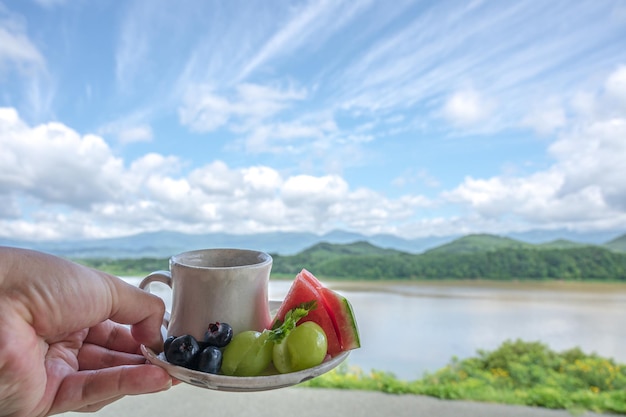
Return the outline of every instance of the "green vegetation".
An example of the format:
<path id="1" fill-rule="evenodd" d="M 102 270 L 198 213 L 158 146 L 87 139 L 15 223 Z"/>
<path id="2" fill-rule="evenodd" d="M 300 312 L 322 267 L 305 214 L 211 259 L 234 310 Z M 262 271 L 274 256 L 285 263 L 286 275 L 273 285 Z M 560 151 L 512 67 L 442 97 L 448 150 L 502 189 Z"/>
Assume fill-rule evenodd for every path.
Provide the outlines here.
<path id="1" fill-rule="evenodd" d="M 581 243 L 563 239 L 558 239 L 553 241 L 547 242 L 540 244 L 541 248 L 550 249 L 563 249 L 578 248 L 586 246 L 591 246 Z"/>
<path id="2" fill-rule="evenodd" d="M 486 246 L 480 246 L 480 239 L 463 239 L 452 243 L 418 255 L 381 249 L 364 243 L 349 245 L 317 245 L 294 256 L 274 256 L 273 273 L 294 276 L 304 266 L 319 276 L 341 279 L 374 280 L 397 279 L 405 280 L 424 279 L 480 279 L 503 280 L 525 279 L 536 280 L 556 279 L 573 280 L 626 280 L 626 253 L 619 253 L 597 246 L 578 246 L 563 248 L 555 248 L 551 246 L 517 245 L 494 245 L 492 238 Z M 353 250 L 356 245 L 359 251 Z"/>
<path id="3" fill-rule="evenodd" d="M 626 235 L 622 235 L 622 236 L 612 240 L 604 245 L 606 247 L 612 250 L 622 252 L 626 252 Z"/>
<path id="4" fill-rule="evenodd" d="M 557 241 L 539 246 L 490 235 L 474 235 L 465 237 L 421 254 L 413 254 L 377 247 L 365 242 L 358 242 L 344 245 L 321 243 L 294 255 L 286 256 L 274 254 L 273 276 L 291 278 L 303 268 L 307 268 L 317 276 L 334 279 L 371 280 L 465 279 L 516 280 L 547 280 L 551 279 L 572 280 L 599 280 L 626 281 L 626 253 L 615 251 L 599 246 L 587 246 L 565 241 Z M 121 276 L 141 276 L 158 269 L 167 269 L 168 263 L 166 259 L 142 258 L 138 259 L 79 259 L 80 263 Z"/>
<path id="5" fill-rule="evenodd" d="M 485 234 L 476 234 L 472 235 L 468 235 L 427 251 L 428 254 L 465 254 L 476 253 L 504 249 L 519 249 L 524 248 L 528 249 L 534 247 L 534 245 L 509 238 Z"/>
<path id="6" fill-rule="evenodd" d="M 390 373 L 374 371 L 368 374 L 357 368 L 352 368 L 343 364 L 335 370 L 300 385 L 314 387 L 370 390 L 398 394 L 414 394 L 434 396 L 443 399 L 457 399 L 534 406 L 556 409 L 567 409 L 574 412 L 590 411 L 626 414 L 626 365 L 616 363 L 612 360 L 586 354 L 577 348 L 558 353 L 537 342 L 505 341 L 496 351 L 478 351 L 478 356 L 463 360 L 452 359 L 449 365 L 434 373 L 425 375 L 422 379 L 413 381 L 400 380 Z"/>
<path id="7" fill-rule="evenodd" d="M 166 259 L 150 258 L 138 258 L 136 259 L 81 259 L 75 260 L 75 262 L 118 276 L 144 276 L 154 271 L 161 270 L 167 270 L 169 267 L 169 261 Z"/>

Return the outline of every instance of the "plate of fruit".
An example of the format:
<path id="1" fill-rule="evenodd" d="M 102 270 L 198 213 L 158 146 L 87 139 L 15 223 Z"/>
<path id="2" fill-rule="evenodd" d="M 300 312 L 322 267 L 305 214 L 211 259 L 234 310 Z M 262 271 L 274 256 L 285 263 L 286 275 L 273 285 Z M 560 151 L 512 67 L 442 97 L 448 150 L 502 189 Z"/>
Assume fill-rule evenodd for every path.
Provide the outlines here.
<path id="1" fill-rule="evenodd" d="M 197 340 L 191 335 L 169 336 L 164 343 L 163 352 L 157 353 L 145 346 L 140 347 L 148 362 L 162 367 L 173 377 L 188 384 L 214 390 L 243 392 L 271 390 L 295 385 L 321 375 L 335 368 L 347 358 L 352 350 L 360 347 L 359 333 L 353 309 L 346 298 L 326 287 L 304 268 L 296 277 L 283 301 L 270 301 L 270 309 L 275 312 L 271 327 L 260 332 L 251 330 L 234 334 L 228 323 L 209 323 L 203 340 Z"/>

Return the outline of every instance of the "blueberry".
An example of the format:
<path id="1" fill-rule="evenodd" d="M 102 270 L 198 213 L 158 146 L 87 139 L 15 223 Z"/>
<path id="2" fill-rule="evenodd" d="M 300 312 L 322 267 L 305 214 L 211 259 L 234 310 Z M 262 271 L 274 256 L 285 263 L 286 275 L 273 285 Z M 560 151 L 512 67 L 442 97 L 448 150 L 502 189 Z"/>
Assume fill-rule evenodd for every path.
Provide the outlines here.
<path id="1" fill-rule="evenodd" d="M 197 369 L 200 371 L 213 374 L 217 374 L 221 368 L 222 358 L 222 353 L 219 348 L 213 346 L 209 346 L 200 352 L 197 365 Z"/>
<path id="2" fill-rule="evenodd" d="M 227 323 L 220 322 L 210 323 L 204 337 L 204 341 L 208 346 L 222 347 L 226 346 L 232 338 L 233 334 L 233 330 L 231 326 Z"/>
<path id="3" fill-rule="evenodd" d="M 176 337 L 174 336 L 169 336 L 164 342 L 164 347 L 163 352 L 167 352 L 171 343 Z"/>
<path id="4" fill-rule="evenodd" d="M 193 367 L 195 356 L 199 351 L 199 347 L 198 343 L 194 337 L 190 335 L 184 335 L 175 338 L 169 345 L 169 347 L 165 352 L 165 354 L 167 361 L 175 365 L 187 367 Z"/>

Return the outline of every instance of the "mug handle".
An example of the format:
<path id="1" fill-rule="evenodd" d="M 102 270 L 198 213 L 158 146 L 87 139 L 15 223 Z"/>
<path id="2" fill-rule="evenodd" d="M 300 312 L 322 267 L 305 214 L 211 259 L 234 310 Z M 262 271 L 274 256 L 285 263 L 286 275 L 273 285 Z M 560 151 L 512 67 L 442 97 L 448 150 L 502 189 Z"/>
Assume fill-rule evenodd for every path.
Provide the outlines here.
<path id="1" fill-rule="evenodd" d="M 164 284 L 172 288 L 172 282 L 171 271 L 161 270 L 153 272 L 148 275 L 139 283 L 138 287 L 145 291 L 150 292 L 150 284 L 153 282 L 159 282 Z M 167 336 L 167 329 L 169 325 L 170 319 L 170 312 L 165 311 L 162 324 L 163 327 L 162 332 L 163 340 L 165 340 Z"/>

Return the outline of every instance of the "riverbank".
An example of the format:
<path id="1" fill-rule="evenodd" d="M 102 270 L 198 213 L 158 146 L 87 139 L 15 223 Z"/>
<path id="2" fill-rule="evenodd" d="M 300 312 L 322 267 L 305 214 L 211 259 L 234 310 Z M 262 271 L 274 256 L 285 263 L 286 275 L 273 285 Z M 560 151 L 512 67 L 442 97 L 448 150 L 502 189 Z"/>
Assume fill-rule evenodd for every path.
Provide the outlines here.
<path id="1" fill-rule="evenodd" d="M 598 292 L 607 293 L 617 292 L 626 293 L 626 282 L 616 281 L 599 281 L 595 280 L 583 281 L 551 280 L 511 280 L 507 281 L 497 280 L 474 279 L 462 280 L 457 279 L 443 280 L 391 280 L 377 281 L 369 280 L 355 281 L 339 280 L 330 278 L 322 281 L 337 290 L 353 291 L 388 292 L 399 294 L 410 295 L 409 287 L 422 288 L 436 287 L 441 288 L 457 288 L 527 290 L 554 291 L 562 291 L 578 293 Z M 283 279 L 276 280 L 283 281 Z"/>
<path id="2" fill-rule="evenodd" d="M 377 371 L 368 373 L 356 368 L 342 365 L 328 373 L 304 383 L 308 387 L 369 390 L 395 394 L 429 395 L 437 398 L 474 401 L 515 405 L 536 406 L 554 409 L 565 409 L 576 412 L 585 410 L 609 413 L 626 413 L 626 365 L 618 363 L 612 359 L 584 353 L 578 347 L 561 352 L 556 352 L 543 343 L 517 340 L 505 342 L 495 351 L 481 351 L 474 357 L 461 360 L 455 358 L 446 366 L 417 380 L 409 381 L 396 378 L 393 374 Z"/>
<path id="3" fill-rule="evenodd" d="M 483 280 L 461 280 L 373 281 L 351 281 L 329 280 L 323 282 L 333 289 L 351 294 L 357 293 L 366 294 L 386 294 L 395 296 L 428 299 L 439 299 L 452 298 L 490 302 L 496 301 L 504 303 L 543 303 L 560 304 L 564 303 L 584 305 L 611 302 L 626 302 L 626 283 L 611 281 L 561 281 L 549 280 L 543 281 L 525 280 L 505 281 Z"/>

